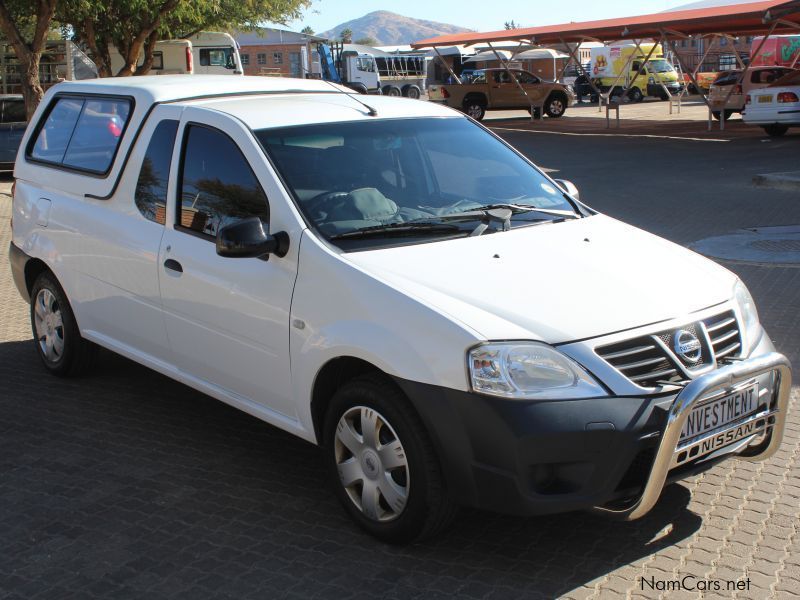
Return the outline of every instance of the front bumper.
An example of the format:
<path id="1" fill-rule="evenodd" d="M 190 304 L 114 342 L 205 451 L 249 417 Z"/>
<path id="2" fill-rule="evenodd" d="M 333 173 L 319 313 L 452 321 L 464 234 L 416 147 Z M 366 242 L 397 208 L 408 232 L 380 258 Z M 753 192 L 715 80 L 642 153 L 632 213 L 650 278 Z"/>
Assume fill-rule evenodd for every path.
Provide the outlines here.
<path id="1" fill-rule="evenodd" d="M 780 445 L 785 424 L 791 378 L 789 363 L 783 356 L 772 351 L 767 340 L 764 354 L 719 368 L 690 382 L 680 393 L 658 397 L 617 397 L 581 400 L 528 402 L 495 398 L 401 380 L 397 381 L 417 408 L 437 448 L 448 488 L 455 500 L 463 504 L 509 514 L 530 515 L 593 509 L 628 521 L 643 516 L 655 505 L 666 483 L 700 472 L 733 455 L 750 460 L 762 460 L 772 455 Z M 728 390 L 742 382 L 754 379 L 770 389 L 768 402 L 750 419 L 752 433 L 707 455 L 693 459 L 677 456 L 687 448 L 676 449 L 683 424 L 694 406 L 716 392 Z M 739 422 L 712 433 L 717 436 L 744 424 Z"/>

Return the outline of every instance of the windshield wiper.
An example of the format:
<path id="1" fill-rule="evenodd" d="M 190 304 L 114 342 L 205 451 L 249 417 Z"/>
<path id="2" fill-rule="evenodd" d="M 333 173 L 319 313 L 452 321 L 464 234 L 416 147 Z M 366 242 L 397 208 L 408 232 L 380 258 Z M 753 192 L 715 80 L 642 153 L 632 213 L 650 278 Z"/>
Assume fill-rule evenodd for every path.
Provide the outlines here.
<path id="1" fill-rule="evenodd" d="M 496 209 L 509 209 L 515 214 L 531 212 L 536 212 L 548 215 L 552 215 L 569 219 L 580 218 L 577 214 L 572 211 L 541 208 L 529 205 L 510 203 L 494 203 L 481 206 L 477 208 L 466 209 L 463 211 L 450 214 L 457 215 L 463 215 L 469 213 L 478 213 L 484 211 Z"/>
<path id="2" fill-rule="evenodd" d="M 332 235 L 328 239 L 332 240 L 373 237 L 377 237 L 385 235 L 414 235 L 432 233 L 456 233 L 465 232 L 462 228 L 454 224 L 444 223 L 438 220 L 434 221 L 425 220 L 427 221 L 420 221 L 398 222 L 373 226 Z"/>

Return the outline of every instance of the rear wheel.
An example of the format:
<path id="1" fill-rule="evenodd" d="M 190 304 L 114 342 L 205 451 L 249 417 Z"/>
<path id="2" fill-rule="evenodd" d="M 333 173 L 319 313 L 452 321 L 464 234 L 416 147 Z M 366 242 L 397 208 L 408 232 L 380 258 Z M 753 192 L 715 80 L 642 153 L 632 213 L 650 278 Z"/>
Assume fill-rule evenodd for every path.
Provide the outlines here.
<path id="1" fill-rule="evenodd" d="M 545 113 L 552 118 L 558 118 L 562 116 L 566 110 L 567 104 L 567 98 L 562 94 L 558 93 L 556 94 L 552 94 L 547 100 L 544 107 Z"/>
<path id="2" fill-rule="evenodd" d="M 771 137 L 779 137 L 784 135 L 788 130 L 788 126 L 778 124 L 774 124 L 770 125 L 763 126 L 764 131 Z"/>
<path id="3" fill-rule="evenodd" d="M 383 95 L 394 97 L 398 97 L 402 96 L 402 92 L 401 92 L 400 88 L 394 85 L 387 85 L 383 87 Z"/>
<path id="4" fill-rule="evenodd" d="M 402 392 L 390 381 L 380 376 L 368 375 L 349 382 L 337 391 L 327 411 L 324 428 L 324 449 L 326 468 L 344 508 L 361 527 L 376 537 L 390 543 L 404 543 L 430 537 L 445 527 L 455 514 L 455 506 L 446 493 L 440 466 L 433 447 L 421 421 Z"/>
<path id="5" fill-rule="evenodd" d="M 402 89 L 402 96 L 412 99 L 419 99 L 421 96 L 421 91 L 420 87 L 414 84 L 407 84 Z"/>
<path id="6" fill-rule="evenodd" d="M 485 103 L 480 99 L 476 97 L 464 99 L 463 106 L 463 112 L 472 118 L 478 121 L 482 120 L 485 115 Z"/>
<path id="7" fill-rule="evenodd" d="M 727 109 L 723 111 L 712 111 L 712 117 L 716 120 L 720 120 L 721 115 L 726 122 L 733 114 L 734 110 Z"/>
<path id="8" fill-rule="evenodd" d="M 65 293 L 53 275 L 45 271 L 36 280 L 31 291 L 30 317 L 36 350 L 45 367 L 53 374 L 59 376 L 76 376 L 88 370 L 96 353 L 96 346 L 82 337 Z"/>

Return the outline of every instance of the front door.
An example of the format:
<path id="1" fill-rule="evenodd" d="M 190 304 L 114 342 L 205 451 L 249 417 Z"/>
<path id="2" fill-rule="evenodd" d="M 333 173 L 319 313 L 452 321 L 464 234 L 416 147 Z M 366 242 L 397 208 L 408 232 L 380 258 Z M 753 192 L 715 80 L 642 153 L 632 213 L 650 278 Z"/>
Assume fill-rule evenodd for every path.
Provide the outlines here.
<path id="1" fill-rule="evenodd" d="M 291 77 L 301 78 L 303 77 L 303 73 L 301 61 L 301 54 L 298 52 L 289 52 L 290 66 Z"/>
<path id="2" fill-rule="evenodd" d="M 532 102 L 537 105 L 542 102 L 543 90 L 539 79 L 531 74 L 523 71 L 513 70 L 514 75 L 519 83 L 525 90 L 527 97 L 520 89 L 507 70 L 492 71 L 493 80 L 491 92 L 493 108 L 528 108 Z"/>
<path id="3" fill-rule="evenodd" d="M 252 412 L 266 408 L 268 421 L 295 422 L 296 416 L 290 390 L 289 318 L 291 297 L 297 270 L 296 247 L 286 257 L 244 258 L 224 258 L 216 254 L 215 239 L 220 229 L 243 218 L 259 216 L 271 231 L 290 229 L 290 240 L 296 245 L 300 236 L 287 222 L 285 205 L 273 211 L 269 199 L 278 195 L 276 179 L 245 127 L 230 117 L 186 109 L 182 123 L 177 193 L 171 199 L 170 221 L 161 244 L 159 278 L 166 326 L 175 364 L 189 379 L 209 387 L 210 391 Z"/>

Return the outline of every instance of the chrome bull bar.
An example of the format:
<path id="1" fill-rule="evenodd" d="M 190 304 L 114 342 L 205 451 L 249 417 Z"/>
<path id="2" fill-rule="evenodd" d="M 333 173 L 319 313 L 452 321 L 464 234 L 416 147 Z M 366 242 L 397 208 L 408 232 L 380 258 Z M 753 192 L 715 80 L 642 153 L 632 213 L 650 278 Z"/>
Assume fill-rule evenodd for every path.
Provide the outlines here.
<path id="1" fill-rule="evenodd" d="M 751 461 L 760 461 L 771 457 L 778 449 L 782 441 L 791 388 L 791 367 L 787 358 L 776 352 L 766 354 L 729 364 L 692 380 L 676 397 L 670 409 L 666 427 L 662 434 L 650 474 L 639 499 L 625 508 L 594 507 L 596 512 L 628 521 L 638 519 L 650 511 L 658 501 L 671 468 L 675 465 L 675 455 L 685 450 L 678 447 L 683 426 L 693 407 L 715 393 L 733 388 L 742 382 L 773 372 L 775 373 L 772 401 L 767 406 L 774 404 L 769 410 L 752 418 L 764 420 L 764 425 L 745 438 L 723 447 L 713 455 L 727 454 Z M 749 444 L 763 433 L 765 438 L 754 447 Z M 736 428 L 742 423 L 736 423 L 729 428 Z"/>

